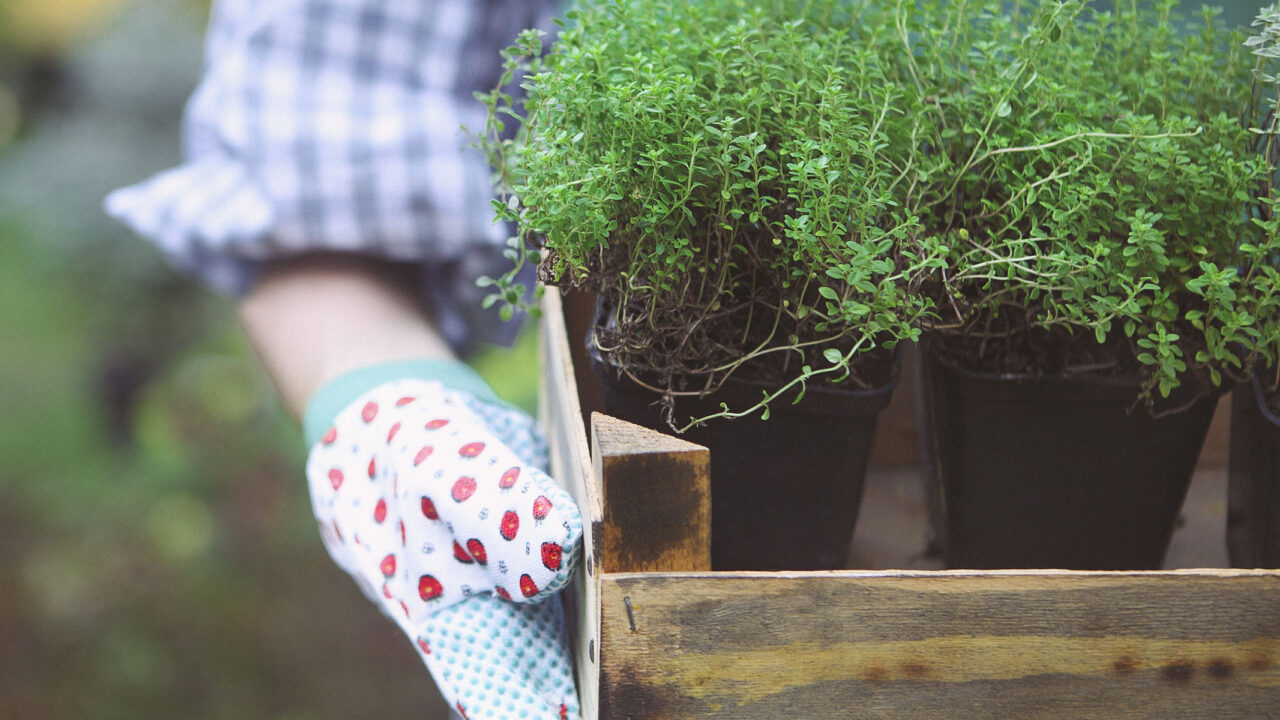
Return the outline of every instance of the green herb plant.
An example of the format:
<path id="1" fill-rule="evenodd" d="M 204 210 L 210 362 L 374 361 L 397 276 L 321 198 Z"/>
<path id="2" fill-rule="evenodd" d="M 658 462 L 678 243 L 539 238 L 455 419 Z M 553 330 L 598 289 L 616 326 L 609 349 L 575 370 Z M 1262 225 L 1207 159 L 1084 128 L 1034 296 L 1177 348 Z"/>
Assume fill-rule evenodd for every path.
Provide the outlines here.
<path id="1" fill-rule="evenodd" d="M 1176 0 L 1118 0 L 1104 12 L 1078 0 L 940 2 L 910 0 L 897 4 L 899 44 L 906 48 L 894 73 L 912 83 L 931 122 L 921 124 L 931 151 L 919 169 L 928 242 L 948 253 L 946 268 L 930 288 L 942 318 L 930 328 L 940 351 L 960 366 L 993 373 L 1073 374 L 1139 377 L 1141 398 L 1152 405 L 1183 385 L 1196 398 L 1247 373 L 1247 354 L 1260 334 L 1259 317 L 1275 311 L 1275 287 L 1260 281 L 1256 225 L 1248 218 L 1247 202 L 1266 174 L 1240 119 L 1250 99 L 1250 63 L 1240 35 L 1215 25 L 1216 11 L 1208 8 L 1190 32 L 1174 11 Z M 1157 412 L 1173 412 L 1183 405 L 1162 402 Z"/>
<path id="2" fill-rule="evenodd" d="M 1277 212 L 1280 192 L 1276 182 L 1280 172 L 1280 6 L 1272 5 L 1261 9 L 1253 23 L 1255 30 L 1243 43 L 1255 58 L 1253 103 L 1248 117 L 1256 122 L 1250 129 L 1255 141 L 1255 148 L 1266 164 L 1267 174 L 1256 187 L 1253 220 L 1261 233 L 1260 241 L 1243 243 L 1240 250 L 1247 256 L 1249 277 L 1260 295 L 1269 290 L 1269 304 L 1258 312 L 1260 328 L 1251 347 L 1253 366 L 1260 375 L 1266 398 L 1273 411 L 1280 414 L 1280 216 Z"/>
<path id="3" fill-rule="evenodd" d="M 605 363 L 664 396 L 670 414 L 673 397 L 716 392 L 732 375 L 764 384 L 760 403 L 748 408 L 724 408 L 715 418 L 762 412 L 783 393 L 796 400 L 810 382 L 873 384 L 888 381 L 889 364 L 875 374 L 870 359 L 919 334 L 920 319 L 931 312 L 931 300 L 914 290 L 939 261 L 919 244 L 922 227 L 910 191 L 916 171 L 915 124 L 904 89 L 886 74 L 878 51 L 896 37 L 890 14 L 841 0 L 747 2 L 743 0 L 589 0 L 570 13 L 547 51 L 539 34 L 528 32 L 507 53 L 507 82 L 522 75 L 523 102 L 500 91 L 480 96 L 489 105 L 489 125 L 481 143 L 498 169 L 499 211 L 519 229 L 510 252 L 515 264 L 537 262 L 544 283 L 599 293 L 604 311 L 593 340 Z M 514 270 L 489 282 L 508 315 L 520 304 L 523 292 Z"/>

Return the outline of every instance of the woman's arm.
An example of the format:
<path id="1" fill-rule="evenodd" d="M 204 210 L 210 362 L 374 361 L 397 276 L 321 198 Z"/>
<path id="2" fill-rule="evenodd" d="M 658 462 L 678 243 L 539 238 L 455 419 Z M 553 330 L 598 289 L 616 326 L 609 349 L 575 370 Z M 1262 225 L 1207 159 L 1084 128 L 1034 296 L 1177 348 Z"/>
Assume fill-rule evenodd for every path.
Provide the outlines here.
<path id="1" fill-rule="evenodd" d="M 275 263 L 241 304 L 240 318 L 248 339 L 276 388 L 284 406 L 295 419 L 299 419 L 312 395 L 329 381 L 349 371 L 390 361 L 412 359 L 453 359 L 453 353 L 418 300 L 412 284 L 412 272 L 406 267 L 337 254 L 318 254 Z"/>

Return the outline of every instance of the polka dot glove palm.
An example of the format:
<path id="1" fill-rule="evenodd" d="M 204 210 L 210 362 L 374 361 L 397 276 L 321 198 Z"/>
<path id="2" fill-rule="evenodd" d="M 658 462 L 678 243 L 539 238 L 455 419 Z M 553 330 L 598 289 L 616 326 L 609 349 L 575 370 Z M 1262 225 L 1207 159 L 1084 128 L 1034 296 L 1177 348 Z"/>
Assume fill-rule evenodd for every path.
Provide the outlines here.
<path id="1" fill-rule="evenodd" d="M 577 703 L 561 608 L 555 593 L 566 585 L 578 554 L 582 523 L 573 499 L 539 468 L 545 465 L 545 445 L 528 415 L 435 381 L 403 380 L 381 383 L 340 410 L 310 451 L 307 470 L 313 505 L 324 542 L 332 557 L 412 640 L 450 705 L 470 720 L 577 717 Z"/>

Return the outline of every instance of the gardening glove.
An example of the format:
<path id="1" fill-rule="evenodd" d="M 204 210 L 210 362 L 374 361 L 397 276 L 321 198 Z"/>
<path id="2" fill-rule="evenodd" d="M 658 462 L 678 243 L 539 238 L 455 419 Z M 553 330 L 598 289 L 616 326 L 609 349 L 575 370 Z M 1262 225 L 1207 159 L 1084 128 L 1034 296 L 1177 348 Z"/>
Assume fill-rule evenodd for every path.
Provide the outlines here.
<path id="1" fill-rule="evenodd" d="M 577 718 L 579 713 L 559 591 L 567 584 L 579 550 L 582 520 L 572 498 L 545 473 L 546 447 L 531 418 L 499 401 L 481 379 L 460 363 L 426 361 L 373 367 L 340 377 L 322 389 L 310 403 L 303 423 L 311 448 L 306 469 L 314 510 L 328 553 L 411 639 L 451 707 L 468 720 L 500 720 L 522 718 Z"/>

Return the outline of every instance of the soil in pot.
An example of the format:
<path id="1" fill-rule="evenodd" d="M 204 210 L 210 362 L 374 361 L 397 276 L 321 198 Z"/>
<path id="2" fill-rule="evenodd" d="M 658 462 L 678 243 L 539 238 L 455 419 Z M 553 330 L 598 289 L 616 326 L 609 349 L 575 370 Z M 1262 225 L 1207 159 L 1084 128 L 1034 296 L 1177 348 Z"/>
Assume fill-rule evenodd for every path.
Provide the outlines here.
<path id="1" fill-rule="evenodd" d="M 1280 417 L 1268 403 L 1257 373 L 1251 384 L 1238 386 L 1232 396 L 1228 481 L 1227 545 L 1231 566 L 1280 568 Z"/>
<path id="2" fill-rule="evenodd" d="M 1203 397 L 1181 412 L 1154 415 L 1136 404 L 1138 381 L 1069 376 L 994 375 L 969 372 L 949 364 L 926 344 L 923 353 L 928 407 L 927 420 L 942 497 L 945 564 L 950 568 L 1058 568 L 1088 570 L 1160 569 L 1219 396 Z"/>
<path id="3" fill-rule="evenodd" d="M 887 406 L 898 377 L 895 371 L 889 384 L 867 391 L 848 390 L 836 386 L 810 387 L 798 405 L 784 399 L 774 402 L 768 421 L 755 416 L 731 420 L 717 420 L 687 431 L 680 437 L 709 448 L 712 491 L 712 565 L 715 570 L 821 570 L 842 568 L 849 553 L 878 413 Z M 616 372 L 589 349 L 593 366 L 605 387 L 605 410 L 609 415 L 667 434 L 674 432 L 665 420 L 657 393 Z M 675 418 L 703 417 L 719 410 L 722 401 L 732 407 L 748 407 L 758 401 L 764 386 L 732 379 L 721 389 L 707 397 L 681 397 L 676 399 Z"/>

